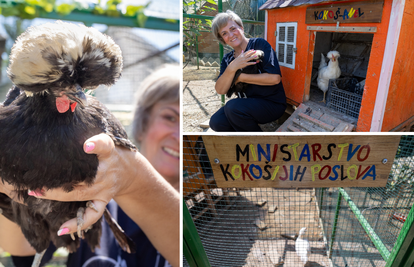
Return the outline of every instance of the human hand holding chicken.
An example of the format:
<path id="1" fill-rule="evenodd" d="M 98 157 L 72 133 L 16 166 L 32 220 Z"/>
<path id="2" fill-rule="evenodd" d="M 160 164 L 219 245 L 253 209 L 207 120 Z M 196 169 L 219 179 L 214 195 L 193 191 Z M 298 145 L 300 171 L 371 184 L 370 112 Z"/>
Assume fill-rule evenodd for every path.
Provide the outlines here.
<path id="1" fill-rule="evenodd" d="M 89 154 L 97 154 L 99 161 L 98 172 L 94 183 L 91 187 L 84 184 L 77 185 L 74 190 L 68 193 L 61 189 L 43 191 L 43 194 L 31 194 L 37 198 L 61 201 L 81 201 L 92 200 L 98 212 L 88 207 L 83 215 L 84 223 L 82 229 L 86 229 L 97 221 L 102 215 L 108 202 L 112 199 L 143 229 L 153 244 L 173 266 L 178 266 L 179 259 L 173 244 L 176 240 L 179 229 L 170 221 L 179 221 L 179 216 L 179 194 L 152 166 L 140 153 L 131 151 L 115 145 L 110 137 L 105 134 L 99 134 L 87 140 L 84 144 L 84 151 Z M 64 223 L 60 228 L 60 234 L 66 234 L 75 233 L 77 229 L 77 219 L 75 218 Z"/>

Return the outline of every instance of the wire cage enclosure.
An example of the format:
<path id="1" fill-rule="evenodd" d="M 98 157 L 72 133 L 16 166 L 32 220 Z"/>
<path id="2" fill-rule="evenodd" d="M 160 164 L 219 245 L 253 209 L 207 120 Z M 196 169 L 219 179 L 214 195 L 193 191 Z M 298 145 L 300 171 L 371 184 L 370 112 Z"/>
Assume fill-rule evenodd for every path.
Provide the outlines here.
<path id="1" fill-rule="evenodd" d="M 363 187 L 347 188 L 308 188 L 294 189 L 272 188 L 217 188 L 210 163 L 202 138 L 198 136 L 183 136 L 183 166 L 184 170 L 183 189 L 184 200 L 192 218 L 211 266 L 305 266 L 296 252 L 295 243 L 301 228 L 307 228 L 304 238 L 308 240 L 311 248 L 306 266 L 356 266 L 360 267 L 386 266 L 398 237 L 405 234 L 401 230 L 414 202 L 413 186 L 414 180 L 413 170 L 414 164 L 414 136 L 402 136 L 386 187 L 380 188 Z M 184 267 L 189 265 L 184 258 Z"/>
<path id="2" fill-rule="evenodd" d="M 358 82 L 357 78 L 341 78 L 337 79 L 330 79 L 329 82 L 327 100 L 327 107 L 335 110 L 358 119 L 359 115 L 364 87 L 364 85 Z"/>

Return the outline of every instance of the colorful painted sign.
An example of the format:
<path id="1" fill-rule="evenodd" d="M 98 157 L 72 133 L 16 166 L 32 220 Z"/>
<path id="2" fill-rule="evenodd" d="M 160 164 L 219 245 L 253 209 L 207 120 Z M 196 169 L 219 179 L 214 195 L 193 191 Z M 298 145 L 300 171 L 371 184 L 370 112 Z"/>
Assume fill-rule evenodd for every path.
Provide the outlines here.
<path id="1" fill-rule="evenodd" d="M 204 143 L 210 160 L 216 182 L 218 187 L 278 187 L 282 188 L 317 187 L 382 187 L 386 185 L 387 181 L 399 143 L 400 136 L 358 136 L 354 135 L 342 136 L 331 136 L 203 136 Z"/>
<path id="2" fill-rule="evenodd" d="M 315 6 L 307 8 L 306 15 L 306 24 L 335 23 L 339 22 L 340 24 L 343 23 L 379 23 L 381 22 L 383 6 L 383 1 L 364 1 L 362 2 L 355 2 L 343 4 L 336 4 L 319 6 Z"/>

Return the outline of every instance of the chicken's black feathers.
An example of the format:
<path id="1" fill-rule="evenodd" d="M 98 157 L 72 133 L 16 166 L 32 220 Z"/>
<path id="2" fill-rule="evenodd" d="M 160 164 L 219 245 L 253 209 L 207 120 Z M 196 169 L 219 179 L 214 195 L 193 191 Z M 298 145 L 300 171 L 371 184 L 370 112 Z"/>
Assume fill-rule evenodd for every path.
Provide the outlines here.
<path id="1" fill-rule="evenodd" d="M 58 22 L 30 28 L 17 40 L 12 50 L 11 63 L 7 72 L 15 85 L 9 92 L 4 103 L 0 107 L 0 179 L 13 185 L 17 190 L 18 195 L 24 199 L 25 205 L 12 201 L 5 194 L 0 194 L 0 208 L 5 216 L 18 224 L 29 243 L 39 252 L 47 248 L 51 240 L 58 247 L 66 247 L 73 253 L 79 245 L 79 238 L 72 240 L 70 236 L 57 236 L 58 228 L 66 221 L 76 217 L 78 208 L 86 206 L 86 202 L 61 202 L 39 199 L 28 195 L 27 190 L 62 188 L 69 192 L 80 182 L 93 184 L 99 163 L 96 155 L 83 152 L 83 144 L 88 138 L 101 133 L 106 133 L 112 138 L 115 144 L 124 146 L 132 150 L 136 150 L 119 121 L 112 115 L 108 109 L 93 97 L 86 96 L 87 105 L 76 105 L 77 99 L 72 97 L 75 93 L 83 94 L 83 87 L 95 88 L 101 84 L 112 85 L 120 76 L 122 68 L 122 56 L 119 48 L 109 37 L 89 28 Z M 94 224 L 92 229 L 84 234 L 86 240 L 92 249 L 99 246 L 101 231 L 101 219 Z M 134 250 L 125 246 L 125 234 L 119 228 L 111 228 L 124 249 Z M 72 107 L 65 111 L 59 110 L 58 98 Z M 27 69 L 32 63 L 39 68 Z M 127 246 L 132 246 L 131 242 L 126 242 Z"/>
<path id="2" fill-rule="evenodd" d="M 239 95 L 239 93 L 243 93 L 246 88 L 247 84 L 242 82 L 235 84 L 236 80 L 237 80 L 241 73 L 252 74 L 257 74 L 259 73 L 259 69 L 257 64 L 253 65 L 250 65 L 242 69 L 237 70 L 233 79 L 230 87 L 226 94 L 226 96 L 230 98 L 233 94 L 234 93 L 235 95 Z M 264 52 L 260 50 L 256 50 L 256 55 L 258 55 L 257 59 L 252 60 L 249 62 L 254 62 L 258 60 L 261 62 L 264 56 Z"/>

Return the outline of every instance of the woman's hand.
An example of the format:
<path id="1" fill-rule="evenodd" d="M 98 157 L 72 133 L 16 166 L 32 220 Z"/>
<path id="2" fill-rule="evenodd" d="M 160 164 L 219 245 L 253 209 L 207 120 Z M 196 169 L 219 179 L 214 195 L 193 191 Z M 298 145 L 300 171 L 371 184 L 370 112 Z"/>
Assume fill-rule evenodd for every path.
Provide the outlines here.
<path id="1" fill-rule="evenodd" d="M 242 53 L 229 64 L 224 72 L 216 82 L 215 87 L 217 93 L 220 94 L 226 94 L 228 90 L 229 90 L 236 72 L 237 70 L 245 67 L 251 65 L 257 64 L 257 62 L 256 61 L 250 62 L 248 61 L 253 60 L 258 57 L 255 55 L 256 51 L 254 50 L 249 50 L 249 51 Z M 240 80 L 237 81 L 240 82 Z"/>
<path id="2" fill-rule="evenodd" d="M 87 201 L 92 200 L 98 212 L 90 208 L 86 208 L 84 216 L 84 224 L 82 229 L 85 229 L 96 222 L 102 216 L 106 206 L 112 198 L 118 194 L 122 194 L 123 190 L 127 188 L 133 182 L 128 179 L 121 179 L 123 170 L 129 170 L 134 164 L 128 161 L 129 157 L 125 154 L 129 154 L 136 153 L 120 147 L 115 147 L 112 139 L 107 134 L 99 134 L 87 140 L 84 145 L 84 151 L 89 154 L 97 154 L 99 161 L 98 173 L 92 187 L 82 183 L 75 186 L 74 190 L 70 192 L 66 192 L 59 188 L 43 191 L 43 195 L 39 195 L 34 192 L 28 194 L 38 198 L 55 200 L 60 201 Z M 67 234 L 76 232 L 77 226 L 76 218 L 75 218 L 64 223 L 60 228 L 60 233 Z"/>
<path id="3" fill-rule="evenodd" d="M 226 70 L 228 69 L 230 71 L 235 73 L 238 69 L 241 69 L 246 67 L 250 65 L 255 65 L 259 61 L 255 61 L 251 62 L 250 61 L 255 59 L 258 57 L 255 50 L 248 50 L 250 51 L 243 52 L 229 64 Z"/>
<path id="4" fill-rule="evenodd" d="M 153 167 L 140 153 L 131 151 L 122 147 L 115 146 L 111 138 L 105 134 L 100 134 L 87 140 L 84 145 L 85 152 L 91 154 L 97 154 L 99 161 L 98 172 L 94 183 L 91 187 L 80 183 L 72 192 L 67 193 L 60 189 L 46 190 L 43 195 L 38 195 L 34 197 L 62 201 L 85 201 L 92 200 L 98 212 L 90 208 L 85 209 L 83 230 L 95 223 L 103 214 L 106 204 L 113 198 L 128 216 L 139 225 L 156 249 L 174 266 L 179 266 L 179 228 L 179 194 Z M 60 234 L 67 234 L 76 232 L 77 228 L 76 218 L 64 223 L 60 228 Z"/>

